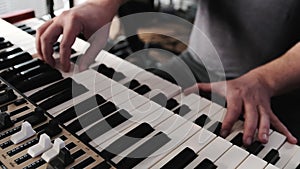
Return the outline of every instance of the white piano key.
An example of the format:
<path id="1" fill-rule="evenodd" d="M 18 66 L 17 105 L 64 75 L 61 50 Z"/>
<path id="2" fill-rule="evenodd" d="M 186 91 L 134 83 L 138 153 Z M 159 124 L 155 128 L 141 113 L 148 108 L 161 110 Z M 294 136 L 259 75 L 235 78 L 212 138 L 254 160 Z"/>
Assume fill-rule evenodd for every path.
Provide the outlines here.
<path id="1" fill-rule="evenodd" d="M 268 143 L 264 144 L 265 147 L 262 150 L 257 156 L 263 159 L 271 149 L 275 149 L 278 150 L 281 145 L 285 142 L 286 138 L 285 136 L 275 131 L 269 136 L 269 140 Z"/>
<path id="2" fill-rule="evenodd" d="M 153 160 L 156 159 L 163 158 L 160 160 L 154 165 L 150 168 L 160 168 L 163 166 L 178 154 L 187 147 L 188 147 L 194 151 L 195 153 L 199 152 L 202 148 L 209 144 L 216 136 L 216 135 L 212 133 L 205 129 L 200 129 L 200 131 L 199 131 L 190 138 L 183 143 L 174 150 L 167 155 L 166 156 L 163 154 L 158 157 L 153 158 L 151 157 L 145 160 L 135 167 L 137 168 L 146 166 L 147 167 L 150 165 L 148 164 L 153 164 L 157 161 Z"/>
<path id="3" fill-rule="evenodd" d="M 225 169 L 229 169 L 236 168 L 239 164 L 243 162 L 243 161 L 249 154 L 249 153 L 241 148 L 234 145 L 233 145 L 230 149 L 223 154 L 216 162 L 215 164 L 220 168 Z"/>
<path id="4" fill-rule="evenodd" d="M 138 111 L 129 112 L 133 117 L 127 121 L 120 125 L 116 127 L 112 130 L 102 135 L 90 142 L 90 144 L 96 147 L 96 146 L 101 144 L 106 141 L 108 141 L 102 145 L 100 147 L 99 145 L 99 150 L 106 147 L 108 145 L 113 142 L 117 139 L 123 135 L 121 134 L 127 131 L 127 132 L 142 123 L 147 123 L 154 127 L 164 121 L 171 116 L 172 116 L 172 113 L 166 111 L 166 109 L 160 108 L 158 106 L 158 109 L 155 108 L 151 110 L 153 113 L 148 114 L 146 113 L 142 113 Z M 154 113 L 155 110 L 156 111 L 161 112 L 161 115 Z M 106 140 L 110 137 L 109 141 Z"/>
<path id="5" fill-rule="evenodd" d="M 190 95 L 185 95 L 181 93 L 182 94 L 179 94 L 176 96 L 172 98 L 175 99 L 178 103 L 183 104 L 191 105 L 196 102 L 201 100 L 202 98 L 202 97 L 193 93 L 189 94 Z"/>
<path id="6" fill-rule="evenodd" d="M 31 125 L 31 124 L 26 121 L 22 123 L 21 130 L 18 132 L 14 134 L 10 137 L 10 140 L 15 144 L 17 144 L 35 135 L 36 133 L 33 129 Z"/>
<path id="7" fill-rule="evenodd" d="M 202 129 L 201 128 L 189 122 L 187 122 L 180 127 L 176 129 L 176 130 L 172 132 L 167 134 L 168 136 L 171 140 L 166 144 L 149 157 L 148 157 L 140 163 L 133 168 L 137 168 L 136 169 L 143 167 L 141 168 L 150 168 L 148 167 L 154 168 L 158 168 L 155 166 L 151 166 L 153 165 L 158 161 L 163 158 L 169 153 L 173 151 L 173 150 L 184 142 L 192 136 L 198 131 Z M 203 141 L 207 139 L 201 140 L 198 139 L 199 142 L 198 142 L 200 145 L 202 140 Z M 208 136 L 210 139 L 211 135 L 210 135 L 205 135 Z M 204 135 L 204 131 L 202 134 Z"/>
<path id="8" fill-rule="evenodd" d="M 208 107 L 210 103 L 207 102 L 201 99 L 200 101 L 197 101 L 191 105 L 188 105 L 188 107 L 189 107 L 191 111 L 182 117 L 186 118 L 184 119 L 190 119 L 196 116 L 199 116 L 201 113 L 203 109 L 204 111 L 204 108 Z M 184 101 L 183 103 L 185 104 Z"/>
<path id="9" fill-rule="evenodd" d="M 275 166 L 279 168 L 283 168 L 288 162 L 297 151 L 300 151 L 300 149 L 298 145 L 291 144 L 287 142 L 285 142 L 279 149 L 279 154 L 280 158 L 275 164 Z"/>
<path id="10" fill-rule="evenodd" d="M 156 104 L 153 104 L 153 102 L 151 102 L 151 107 L 148 107 L 148 105 L 144 105 L 139 108 L 131 113 L 129 114 L 133 115 L 133 119 L 131 119 L 132 124 L 124 130 L 122 132 L 121 129 L 116 128 L 116 130 L 112 130 L 111 132 L 108 132 L 114 134 L 114 138 L 107 140 L 102 139 L 102 137 L 97 138 L 90 143 L 96 145 L 97 145 L 105 141 L 106 141 L 106 142 L 99 146 L 99 149 L 107 147 L 110 144 L 116 140 L 120 137 L 125 133 L 131 130 L 140 124 L 145 122 L 149 124 L 153 127 L 155 127 L 173 115 L 173 113 L 172 113 L 166 109 L 161 107 Z"/>
<path id="11" fill-rule="evenodd" d="M 288 162 L 284 168 L 285 169 L 293 169 L 297 167 L 300 163 L 299 158 L 300 160 L 300 149 L 298 149 L 293 156 Z"/>
<path id="12" fill-rule="evenodd" d="M 134 150 L 143 143 L 154 135 L 160 131 L 161 131 L 168 135 L 169 138 L 171 138 L 171 141 L 154 153 L 153 156 L 157 156 L 158 155 L 166 152 L 170 149 L 174 149 L 174 148 L 185 140 L 189 138 L 190 136 L 196 132 L 194 128 L 198 128 L 194 124 L 185 120 L 179 116 L 177 115 L 173 115 L 157 126 L 155 127 L 156 131 L 156 132 L 151 133 L 148 137 L 143 139 L 129 148 L 124 151 L 116 157 L 112 159 L 113 162 L 118 163 L 122 158 L 127 156 L 130 152 Z"/>
<path id="13" fill-rule="evenodd" d="M 209 102 L 209 105 L 207 106 L 203 109 L 198 112 L 195 116 L 188 120 L 193 121 L 194 121 L 203 114 L 205 114 L 209 117 L 211 118 L 211 117 L 222 109 L 223 108 L 215 103 L 211 102 L 204 98 L 200 100 L 202 101 L 200 102 L 204 102 L 203 104 L 208 104 L 206 103 L 205 102 Z"/>
<path id="14" fill-rule="evenodd" d="M 239 120 L 239 121 L 236 122 L 233 126 L 230 133 L 226 138 L 226 140 L 231 141 L 237 134 L 242 133 L 243 133 L 244 126 L 244 122 L 243 122 Z"/>
<path id="15" fill-rule="evenodd" d="M 264 169 L 267 164 L 267 162 L 258 157 L 254 155 L 250 154 L 242 163 L 237 169 L 247 169 L 251 168 L 256 169 Z"/>
<path id="16" fill-rule="evenodd" d="M 30 156 L 34 158 L 35 157 L 36 157 L 45 152 L 51 148 L 52 148 L 53 144 L 52 145 L 50 137 L 46 134 L 45 133 L 41 135 L 39 139 L 39 142 L 35 145 L 29 148 L 27 152 Z"/>
<path id="17" fill-rule="evenodd" d="M 269 164 L 264 168 L 267 169 L 279 169 L 279 168 L 271 164 Z"/>
<path id="18" fill-rule="evenodd" d="M 198 153 L 198 157 L 195 159 L 187 166 L 184 168 L 194 168 L 202 161 L 206 158 L 214 162 L 215 161 L 225 152 L 232 146 L 232 143 L 231 143 L 220 137 L 217 137 L 205 147 L 199 152 Z"/>

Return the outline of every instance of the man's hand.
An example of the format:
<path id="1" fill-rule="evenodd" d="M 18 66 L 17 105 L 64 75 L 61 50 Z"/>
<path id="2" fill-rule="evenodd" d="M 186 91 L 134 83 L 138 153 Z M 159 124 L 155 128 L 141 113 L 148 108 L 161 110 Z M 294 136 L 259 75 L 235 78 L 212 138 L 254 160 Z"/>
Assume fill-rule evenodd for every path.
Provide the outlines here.
<path id="1" fill-rule="evenodd" d="M 71 47 L 75 41 L 77 35 L 81 34 L 82 32 L 87 39 L 95 32 L 100 28 L 110 22 L 116 13 L 118 8 L 121 3 L 121 0 L 90 0 L 85 3 L 70 10 L 64 12 L 59 16 L 49 21 L 44 24 L 37 30 L 36 41 L 37 51 L 41 58 L 42 59 L 52 66 L 54 66 L 55 62 L 53 56 L 52 57 L 53 51 L 52 47 L 62 33 L 64 35 L 60 44 L 60 61 L 63 67 L 63 71 L 69 71 L 70 67 L 70 63 L 69 59 L 71 54 Z M 80 63 L 81 69 L 83 69 L 93 62 L 95 56 L 91 57 L 84 56 L 86 58 L 82 58 Z M 103 39 L 107 40 L 108 35 L 108 31 L 105 31 L 105 35 L 103 35 Z"/>
<path id="2" fill-rule="evenodd" d="M 276 129 L 287 137 L 287 140 L 291 143 L 296 144 L 297 140 L 288 130 L 284 125 L 276 116 L 271 109 L 270 103 L 270 99 L 274 94 L 272 90 L 264 80 L 264 79 L 261 75 L 254 72 L 250 72 L 236 79 L 225 82 L 226 81 L 211 83 L 199 83 L 195 86 L 188 89 L 184 92 L 189 93 L 194 92 L 197 87 L 200 91 L 213 92 L 225 97 L 227 101 L 227 112 L 222 124 L 221 136 L 225 137 L 229 134 L 234 124 L 238 119 L 241 114 L 243 114 L 245 119 L 244 128 L 243 141 L 246 146 L 251 144 L 257 129 L 258 129 L 258 139 L 263 143 L 267 143 L 269 134 L 270 124 Z"/>

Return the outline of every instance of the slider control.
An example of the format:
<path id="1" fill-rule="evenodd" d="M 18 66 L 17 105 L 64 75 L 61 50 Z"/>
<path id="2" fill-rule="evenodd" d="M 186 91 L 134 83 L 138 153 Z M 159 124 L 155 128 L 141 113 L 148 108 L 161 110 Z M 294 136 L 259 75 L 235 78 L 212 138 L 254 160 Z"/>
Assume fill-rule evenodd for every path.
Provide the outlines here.
<path id="1" fill-rule="evenodd" d="M 55 140 L 52 148 L 42 154 L 41 158 L 45 160 L 47 162 L 48 162 L 59 154 L 60 150 L 65 147 L 65 144 L 63 140 L 59 138 L 55 139 Z"/>
<path id="2" fill-rule="evenodd" d="M 14 124 L 12 120 L 11 120 L 9 115 L 5 112 L 0 112 L 0 131 L 7 129 L 13 126 Z"/>
<path id="3" fill-rule="evenodd" d="M 10 139 L 14 144 L 17 144 L 36 134 L 36 133 L 33 129 L 31 125 L 31 124 L 26 121 L 22 123 L 21 130 L 18 132 L 12 135 Z"/>
<path id="4" fill-rule="evenodd" d="M 34 158 L 35 157 L 45 152 L 51 148 L 52 146 L 51 140 L 49 136 L 46 134 L 42 134 L 40 137 L 39 142 L 35 145 L 29 148 L 27 153 L 32 157 Z"/>

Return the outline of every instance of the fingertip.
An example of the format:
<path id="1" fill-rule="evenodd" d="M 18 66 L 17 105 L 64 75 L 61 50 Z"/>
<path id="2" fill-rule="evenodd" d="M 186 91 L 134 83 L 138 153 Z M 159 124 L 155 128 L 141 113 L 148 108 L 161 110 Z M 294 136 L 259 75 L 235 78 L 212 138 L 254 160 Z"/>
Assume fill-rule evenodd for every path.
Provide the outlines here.
<path id="1" fill-rule="evenodd" d="M 268 142 L 269 138 L 268 134 L 264 133 L 263 133 L 259 135 L 259 141 L 264 144 L 266 144 Z"/>
<path id="2" fill-rule="evenodd" d="M 222 134 L 220 135 L 224 138 L 228 136 L 229 134 L 229 130 L 225 129 L 222 129 L 220 134 Z"/>
<path id="3" fill-rule="evenodd" d="M 297 138 L 295 138 L 295 137 L 291 135 L 287 137 L 288 142 L 292 144 L 297 144 L 298 142 Z"/>

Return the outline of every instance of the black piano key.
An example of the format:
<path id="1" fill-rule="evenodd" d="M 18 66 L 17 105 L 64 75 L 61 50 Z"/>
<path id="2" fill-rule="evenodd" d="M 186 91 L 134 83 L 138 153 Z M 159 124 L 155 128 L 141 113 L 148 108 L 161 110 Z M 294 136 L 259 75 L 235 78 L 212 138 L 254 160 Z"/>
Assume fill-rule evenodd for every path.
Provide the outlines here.
<path id="1" fill-rule="evenodd" d="M 191 110 L 187 105 L 183 104 L 183 105 L 179 107 L 173 111 L 174 113 L 179 115 L 182 116 L 183 116 L 190 112 Z"/>
<path id="2" fill-rule="evenodd" d="M 113 158 L 118 154 L 119 154 L 124 151 L 124 150 L 137 142 L 148 135 L 154 131 L 154 130 L 150 125 L 146 123 L 143 123 L 141 124 L 130 131 L 123 136 L 118 139 L 105 148 L 104 150 L 100 152 L 101 157 L 102 157 L 107 160 L 111 160 Z"/>
<path id="3" fill-rule="evenodd" d="M 141 95 L 143 95 L 149 92 L 150 91 L 152 90 L 146 85 L 141 85 L 143 86 L 140 86 L 134 90 L 135 92 Z"/>
<path id="4" fill-rule="evenodd" d="M 0 42 L 3 42 L 5 39 L 6 38 L 0 37 Z"/>
<path id="5" fill-rule="evenodd" d="M 101 119 L 116 111 L 117 109 L 117 107 L 111 102 L 107 102 L 99 107 L 87 113 L 75 120 L 73 122 L 66 126 L 67 130 L 72 133 L 75 133 L 80 130 L 95 122 L 96 122 Z"/>
<path id="6" fill-rule="evenodd" d="M 16 88 L 21 92 L 26 92 L 37 88 L 50 83 L 63 79 L 62 75 L 61 74 L 58 70 L 54 70 L 39 74 L 35 76 L 25 80 L 15 85 Z"/>
<path id="7" fill-rule="evenodd" d="M 2 83 L 1 85 L 0 83 L 0 91 L 1 91 L 5 90 L 8 86 L 6 84 Z"/>
<path id="8" fill-rule="evenodd" d="M 111 129 L 121 124 L 127 120 L 132 117 L 128 112 L 124 110 L 120 110 L 112 115 L 96 124 L 90 128 L 84 133 L 79 136 L 80 140 L 84 142 L 84 143 L 88 143 L 94 139 L 109 131 Z"/>
<path id="9" fill-rule="evenodd" d="M 296 168 L 296 169 L 300 169 L 300 162 L 299 164 Z"/>
<path id="10" fill-rule="evenodd" d="M 10 102 L 16 99 L 17 97 L 14 92 L 11 88 L 7 88 L 2 92 L 0 92 L 0 105 L 3 104 Z"/>
<path id="11" fill-rule="evenodd" d="M 91 164 L 97 160 L 93 159 L 95 158 L 89 157 L 88 158 L 82 161 L 78 164 L 70 168 L 73 169 L 81 169 L 86 168 Z"/>
<path id="12" fill-rule="evenodd" d="M 132 80 L 131 81 L 126 83 L 125 85 L 124 83 L 124 86 L 132 90 L 141 85 L 137 80 L 134 79 Z"/>
<path id="13" fill-rule="evenodd" d="M 256 155 L 264 148 L 263 144 L 256 140 L 257 141 L 254 141 L 251 145 L 246 148 L 246 150 L 250 153 L 254 155 Z"/>
<path id="14" fill-rule="evenodd" d="M 25 30 L 25 32 L 31 35 L 35 35 L 36 34 L 36 30 L 34 30 L 30 28 L 30 29 Z"/>
<path id="15" fill-rule="evenodd" d="M 57 116 L 54 118 L 57 119 L 60 123 L 64 123 L 71 120 L 72 119 L 102 104 L 106 101 L 103 97 L 98 94 L 96 94 L 96 95 L 89 98 L 81 102 L 74 106 L 69 108 L 61 113 Z"/>
<path id="16" fill-rule="evenodd" d="M 38 91 L 28 97 L 31 101 L 36 102 L 36 103 L 49 97 L 67 88 L 72 88 L 73 79 L 69 78 L 66 78 L 49 86 L 44 89 Z"/>
<path id="17" fill-rule="evenodd" d="M 243 146 L 243 132 L 242 134 L 241 132 L 237 134 L 230 142 L 235 145 L 240 147 Z"/>
<path id="18" fill-rule="evenodd" d="M 185 167 L 191 162 L 198 156 L 193 150 L 187 147 L 183 150 L 169 161 L 163 166 L 162 165 L 161 169 L 181 169 Z"/>
<path id="19" fill-rule="evenodd" d="M 56 136 L 62 132 L 62 130 L 59 126 L 58 122 L 55 120 L 50 120 L 49 123 L 46 124 L 46 127 L 39 132 L 38 135 L 39 136 L 45 133 L 46 134 L 51 138 L 55 137 Z"/>
<path id="20" fill-rule="evenodd" d="M 24 30 L 32 29 L 28 26 L 26 25 L 18 28 L 22 29 L 20 30 L 26 31 Z"/>
<path id="21" fill-rule="evenodd" d="M 0 43 L 0 50 L 13 46 L 13 44 L 11 42 L 7 41 L 3 41 L 1 42 Z"/>
<path id="22" fill-rule="evenodd" d="M 197 165 L 194 169 L 216 169 L 217 167 L 213 162 L 206 158 L 207 159 L 205 159 Z"/>
<path id="23" fill-rule="evenodd" d="M 123 158 L 116 166 L 118 168 L 126 169 L 130 169 L 137 165 L 138 164 L 146 158 L 166 144 L 171 140 L 165 133 L 161 132 L 160 132 L 148 140 L 140 146 L 131 152 L 128 156 Z"/>
<path id="24" fill-rule="evenodd" d="M 28 103 L 26 102 L 28 101 L 23 98 L 19 99 L 18 98 L 15 102 L 14 100 L 14 105 L 17 106 L 19 106 L 23 104 Z"/>
<path id="25" fill-rule="evenodd" d="M 166 107 L 167 105 L 168 100 L 166 96 L 164 94 L 160 93 L 156 95 L 151 98 L 151 100 L 155 102 L 163 107 Z"/>
<path id="26" fill-rule="evenodd" d="M 9 55 L 15 54 L 23 51 L 21 48 L 17 47 L 11 47 L 9 48 L 8 48 L 0 52 L 0 58 L 3 59 L 7 58 Z"/>
<path id="27" fill-rule="evenodd" d="M 195 123 L 199 126 L 203 127 L 211 121 L 211 120 L 206 114 L 202 114 L 202 115 L 198 117 L 195 121 Z"/>
<path id="28" fill-rule="evenodd" d="M 110 169 L 113 167 L 105 161 L 102 162 L 91 169 Z"/>
<path id="29" fill-rule="evenodd" d="M 116 80 L 114 81 L 119 81 L 125 78 L 125 75 L 123 73 L 115 71 L 113 68 L 110 68 L 103 64 L 100 65 L 93 68 L 95 69 L 95 70 L 100 73 L 111 79 Z"/>
<path id="30" fill-rule="evenodd" d="M 48 110 L 61 104 L 67 101 L 72 99 L 72 98 L 80 95 L 86 92 L 87 92 L 87 90 L 84 86 L 80 85 L 76 85 L 76 88 L 74 85 L 72 89 L 68 88 L 57 94 L 51 97 L 39 104 L 39 106 L 46 110 Z"/>
<path id="31" fill-rule="evenodd" d="M 4 71 L 0 73 L 0 76 L 4 78 L 4 79 L 8 79 L 16 74 L 29 69 L 42 64 L 44 63 L 40 60 L 36 58 L 35 58 L 33 59 L 32 59 L 23 63 L 21 63 L 12 67 L 11 67 Z"/>
<path id="32" fill-rule="evenodd" d="M 59 53 L 60 51 L 60 42 L 55 42 L 53 45 L 53 51 Z M 76 52 L 72 47 L 71 49 L 71 54 L 77 53 Z"/>
<path id="33" fill-rule="evenodd" d="M 45 115 L 45 111 L 40 108 L 36 108 L 34 112 L 33 111 L 32 115 L 24 119 L 24 121 L 30 122 L 29 123 L 33 126 L 34 126 L 43 122 L 47 120 L 47 117 Z"/>
<path id="34" fill-rule="evenodd" d="M 262 159 L 265 160 L 267 162 L 273 164 L 274 166 L 276 162 L 280 159 L 279 154 L 279 153 L 276 149 L 272 149 L 272 151 L 271 149 L 269 153 L 268 151 L 268 154 Z"/>
<path id="35" fill-rule="evenodd" d="M 166 108 L 170 110 L 171 110 L 178 106 L 180 104 L 174 99 L 172 98 L 168 100 L 167 103 Z"/>
<path id="36" fill-rule="evenodd" d="M 9 56 L 5 59 L 0 59 L 0 69 L 3 69 L 8 68 L 17 64 L 19 64 L 27 61 L 32 59 L 32 57 L 29 53 L 25 52 L 20 52 Z"/>
<path id="37" fill-rule="evenodd" d="M 208 128 L 208 131 L 210 131 L 219 136 L 220 134 L 221 129 L 222 125 L 222 123 L 217 121 L 218 122 L 216 122 L 211 126 Z"/>
<path id="38" fill-rule="evenodd" d="M 26 79 L 27 79 L 36 75 L 44 72 L 51 71 L 52 68 L 48 65 L 44 64 L 40 65 L 38 65 L 27 70 L 25 70 L 21 72 L 15 74 L 7 78 L 6 79 L 7 82 L 13 85 L 14 85 L 21 82 Z"/>
<path id="39" fill-rule="evenodd" d="M 22 29 L 20 28 L 27 26 L 24 24 L 17 24 L 15 25 L 16 27 Z"/>

